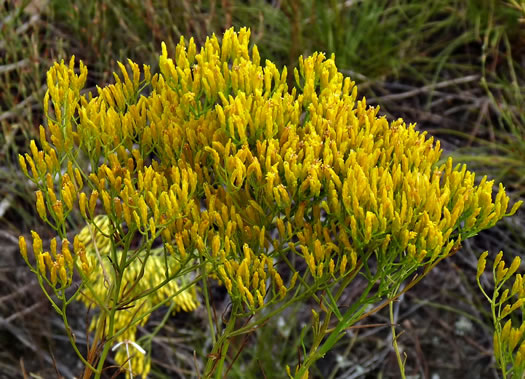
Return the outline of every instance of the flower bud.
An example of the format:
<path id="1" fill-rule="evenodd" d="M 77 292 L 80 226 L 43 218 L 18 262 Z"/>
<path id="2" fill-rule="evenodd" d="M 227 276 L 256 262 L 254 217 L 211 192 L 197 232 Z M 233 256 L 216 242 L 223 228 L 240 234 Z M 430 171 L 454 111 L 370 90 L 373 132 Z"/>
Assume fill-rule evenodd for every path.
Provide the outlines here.
<path id="1" fill-rule="evenodd" d="M 37 211 L 42 220 L 47 220 L 47 215 L 46 208 L 42 191 L 38 190 L 37 192 L 36 190 L 36 205 Z"/>
<path id="2" fill-rule="evenodd" d="M 28 262 L 27 251 L 27 245 L 24 236 L 19 236 L 19 246 L 20 252 L 23 258 L 26 263 Z"/>
<path id="3" fill-rule="evenodd" d="M 97 190 L 93 190 L 89 200 L 89 215 L 91 219 L 93 219 L 95 214 L 95 209 L 98 197 L 99 194 Z"/>
<path id="4" fill-rule="evenodd" d="M 483 273 L 485 269 L 486 265 L 486 259 L 488 255 L 488 251 L 484 251 L 486 252 L 483 252 L 478 261 L 477 268 L 477 273 L 476 277 L 478 280 Z"/>

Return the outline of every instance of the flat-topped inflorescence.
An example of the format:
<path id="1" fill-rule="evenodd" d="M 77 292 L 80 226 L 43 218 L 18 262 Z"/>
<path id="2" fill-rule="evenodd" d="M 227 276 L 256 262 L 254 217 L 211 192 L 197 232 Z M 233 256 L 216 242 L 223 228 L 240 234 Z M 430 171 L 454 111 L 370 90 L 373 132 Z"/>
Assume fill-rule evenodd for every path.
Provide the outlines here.
<path id="1" fill-rule="evenodd" d="M 30 153 L 20 156 L 20 163 L 27 176 L 38 186 L 36 207 L 40 217 L 51 225 L 65 242 L 69 215 L 76 209 L 93 229 L 99 214 L 108 218 L 104 234 L 109 244 L 107 253 L 88 259 L 82 249 L 75 250 L 70 267 L 66 254 L 52 256 L 43 252 L 36 232 L 33 244 L 37 262 L 34 269 L 25 253 L 25 240 L 20 241 L 25 260 L 46 282 L 64 287 L 70 284 L 74 266 L 85 280 L 107 263 L 106 271 L 126 270 L 141 255 L 130 250 L 139 235 L 141 250 L 149 260 L 153 246 L 160 246 L 182 273 L 193 265 L 204 274 L 221 280 L 233 300 L 249 314 L 300 291 L 297 285 L 310 289 L 326 289 L 366 267 L 367 272 L 387 272 L 393 282 L 402 282 L 420 266 L 430 265 L 456 251 L 462 241 L 515 212 L 519 202 L 508 212 L 509 199 L 502 185 L 493 199 L 493 182 L 483 178 L 479 184 L 465 166 L 454 166 L 450 158 L 440 165 L 440 144 L 399 119 L 392 122 L 378 115 L 378 107 L 368 107 L 364 98 L 358 101 L 356 84 L 338 72 L 334 60 L 319 52 L 300 60 L 292 75 L 267 60 L 263 65 L 256 46 L 249 47 L 250 31 L 243 28 L 237 33 L 228 29 L 221 40 L 212 35 L 199 50 L 192 39 L 180 41 L 171 57 L 163 44 L 159 63 L 160 73 L 152 74 L 149 66 L 127 62 L 113 84 L 97 90 L 97 96 L 82 93 L 87 76 L 87 67 L 72 58 L 69 64 L 57 63 L 48 72 L 48 89 L 44 101 L 48 126 L 40 128 L 40 151 L 33 141 Z M 66 266 L 64 280 L 50 276 L 55 265 L 58 273 Z"/>

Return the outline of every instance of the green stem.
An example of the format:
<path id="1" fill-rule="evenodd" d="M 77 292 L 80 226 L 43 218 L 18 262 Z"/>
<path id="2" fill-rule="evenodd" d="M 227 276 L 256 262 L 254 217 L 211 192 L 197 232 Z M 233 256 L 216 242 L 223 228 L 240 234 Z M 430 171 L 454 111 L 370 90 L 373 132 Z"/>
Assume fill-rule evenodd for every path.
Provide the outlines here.
<path id="1" fill-rule="evenodd" d="M 292 298 L 273 311 L 266 314 L 264 316 L 248 325 L 235 330 L 235 331 L 230 334 L 232 337 L 235 336 L 251 332 L 262 324 L 263 324 L 268 320 L 272 318 L 283 311 L 294 303 L 298 302 L 305 298 L 310 297 L 313 292 L 317 290 L 310 287 L 309 286 L 307 291 L 300 295 L 292 297 Z"/>
<path id="2" fill-rule="evenodd" d="M 394 302 L 393 301 L 389 303 L 389 310 L 391 326 L 392 340 L 392 342 L 396 356 L 401 376 L 402 379 L 406 379 L 405 372 L 405 366 L 403 361 L 401 357 L 401 354 L 399 350 L 395 328 L 395 324 L 396 320 L 394 318 L 393 308 L 393 304 Z"/>
<path id="3" fill-rule="evenodd" d="M 82 280 L 82 286 L 86 286 L 88 289 L 92 297 L 93 298 L 88 300 L 95 302 L 94 303 L 104 312 L 109 312 L 109 310 L 102 300 L 100 298 L 90 282 L 90 278 L 84 274 L 84 273 L 79 265 L 75 262 L 74 265 L 76 270 L 79 274 Z M 87 296 L 82 293 L 82 295 L 86 297 L 87 299 Z M 79 290 L 81 289 L 80 287 Z"/>
<path id="4" fill-rule="evenodd" d="M 74 336 L 69 325 L 66 313 L 67 303 L 65 300 L 65 295 L 63 300 L 62 298 L 63 303 L 62 310 L 61 314 L 68 338 L 72 347 L 77 355 L 84 364 L 87 367 L 94 372 L 98 371 L 87 361 L 79 350 L 76 344 L 76 341 Z"/>
<path id="5" fill-rule="evenodd" d="M 493 298 L 491 302 L 491 309 L 494 325 L 494 329 L 498 344 L 499 348 L 498 356 L 496 358 L 499 364 L 503 379 L 507 379 L 506 365 L 504 355 L 502 351 L 503 347 L 502 345 L 501 334 L 502 330 L 500 322 L 501 308 L 501 304 L 497 305 L 497 298 L 499 294 L 499 287 L 495 287 L 493 294 Z M 498 306 L 498 315 L 496 315 L 496 306 Z M 494 280 L 496 283 L 496 276 L 494 272 Z"/>
<path id="6" fill-rule="evenodd" d="M 207 282 L 206 260 L 201 253 L 201 259 L 202 281 L 203 291 L 207 313 L 209 326 L 212 340 L 212 344 L 215 345 L 216 341 L 215 329 L 212 316 L 212 310 L 210 304 Z"/>
<path id="7" fill-rule="evenodd" d="M 366 299 L 369 293 L 377 281 L 382 277 L 378 274 L 370 280 L 369 284 L 356 303 L 345 312 L 343 318 L 331 332 L 327 339 L 316 352 L 308 357 L 298 371 L 295 377 L 301 379 L 305 374 L 310 366 L 318 359 L 323 357 L 341 337 L 343 330 L 382 309 L 414 286 L 428 274 L 438 263 L 442 261 L 445 257 L 441 257 L 434 262 L 427 265 L 424 270 L 423 274 L 412 279 L 401 292 L 392 298 L 385 301 L 373 309 L 363 314 L 364 306 L 371 301 L 372 298 Z"/>
<path id="8" fill-rule="evenodd" d="M 290 269 L 292 273 L 296 273 L 295 267 L 290 261 L 287 257 L 285 253 L 290 248 L 288 248 L 280 250 L 280 256 L 284 261 Z M 298 277 L 299 282 L 306 288 L 310 289 L 310 287 L 306 282 L 305 278 L 303 278 L 300 274 Z M 320 303 L 320 300 L 315 293 L 316 292 L 312 292 L 312 298 L 318 303 Z"/>
<path id="9" fill-rule="evenodd" d="M 127 326 L 127 327 L 116 332 L 113 337 L 115 339 L 124 333 L 130 328 L 140 323 L 143 319 L 162 306 L 163 306 L 184 291 L 196 284 L 202 279 L 199 275 L 198 277 L 191 282 L 185 286 L 181 288 L 176 292 L 158 303 L 150 308 L 148 308 L 149 310 L 143 314 L 137 317 L 131 322 Z"/>
<path id="10" fill-rule="evenodd" d="M 163 329 L 165 325 L 173 311 L 176 305 L 176 303 L 171 303 L 164 315 L 162 319 L 159 323 L 154 329 L 151 333 L 141 338 L 139 339 L 149 346 L 151 346 L 153 338 Z M 143 346 L 145 346 L 141 343 L 138 343 Z"/>
<path id="11" fill-rule="evenodd" d="M 194 271 L 194 267 L 199 267 L 197 266 L 191 267 L 184 270 L 179 269 L 175 274 L 171 275 L 154 287 L 135 296 L 133 298 L 119 304 L 120 306 L 124 306 L 148 296 L 167 284 L 170 281 Z M 186 289 L 197 283 L 201 278 L 200 274 L 197 279 L 192 281 L 189 285 L 183 288 Z M 174 297 L 176 295 L 172 295 L 160 304 L 163 304 Z M 180 289 L 176 294 L 183 292 Z"/>
<path id="12" fill-rule="evenodd" d="M 114 337 L 115 329 L 115 315 L 117 311 L 118 307 L 119 297 L 122 280 L 123 272 L 116 272 L 115 270 L 113 271 L 114 277 L 114 285 L 111 286 L 112 291 L 109 293 L 112 294 L 112 305 L 109 310 L 109 324 L 107 336 L 104 336 L 106 330 L 102 329 L 102 333 L 104 346 L 97 367 L 97 371 L 94 379 L 100 379 L 104 364 L 115 336 Z M 100 328 L 105 328 L 105 321 L 108 317 L 106 316 L 100 319 Z"/>
<path id="13" fill-rule="evenodd" d="M 38 282 L 44 294 L 55 310 L 58 314 L 62 316 L 62 311 L 58 306 L 53 300 L 45 288 L 43 281 L 43 279 L 48 279 L 42 276 L 40 272 L 41 271 L 35 270 L 35 274 L 37 275 Z"/>
<path id="14" fill-rule="evenodd" d="M 480 282 L 480 278 L 478 276 L 477 281 L 477 283 L 479 288 L 482 293 L 487 299 L 489 302 L 490 303 L 492 304 L 493 301 L 492 298 L 490 298 L 483 288 Z"/>
<path id="15" fill-rule="evenodd" d="M 361 262 L 362 263 L 358 263 L 354 269 L 351 274 L 347 275 L 343 280 L 335 296 L 335 300 L 338 301 L 342 295 L 344 291 L 344 290 L 353 280 L 361 270 L 362 266 L 363 268 L 363 263 Z M 365 260 L 368 260 L 368 257 L 365 257 Z"/>
<path id="16" fill-rule="evenodd" d="M 228 348 L 230 343 L 230 339 L 233 335 L 231 333 L 235 326 L 236 320 L 235 314 L 237 311 L 238 305 L 234 304 L 231 311 L 229 320 L 224 331 L 215 343 L 211 352 L 208 356 L 208 359 L 206 364 L 204 378 L 211 378 L 214 372 L 217 379 L 221 378 L 222 371 Z"/>
<path id="17" fill-rule="evenodd" d="M 102 331 L 102 338 L 104 346 L 95 372 L 95 379 L 100 379 L 104 364 L 110 349 L 110 338 L 103 337 L 104 331 Z M 110 318 L 108 337 L 112 334 L 114 326 L 114 312 L 110 311 L 109 319 Z M 101 319 L 101 327 L 103 328 L 105 327 L 105 323 Z"/>
<path id="18" fill-rule="evenodd" d="M 310 353 L 301 366 L 295 376 L 295 378 L 302 379 L 312 364 L 317 360 L 325 355 L 341 337 L 342 331 L 360 319 L 354 319 L 361 314 L 360 312 L 364 311 L 364 307 L 368 302 L 366 300 L 369 293 L 377 281 L 377 278 L 373 278 L 375 279 L 370 281 L 367 287 L 361 295 L 358 301 L 345 312 L 343 319 L 339 321 L 336 327 L 332 330 L 324 343 L 315 351 L 311 351 Z M 361 306 L 361 310 L 357 309 Z"/>

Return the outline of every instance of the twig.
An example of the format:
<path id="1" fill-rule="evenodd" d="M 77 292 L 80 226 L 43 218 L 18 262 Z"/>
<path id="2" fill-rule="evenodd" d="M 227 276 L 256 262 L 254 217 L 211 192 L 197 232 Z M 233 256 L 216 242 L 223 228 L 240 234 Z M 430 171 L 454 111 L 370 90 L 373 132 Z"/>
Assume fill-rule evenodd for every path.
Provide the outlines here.
<path id="1" fill-rule="evenodd" d="M 40 97 L 40 94 L 41 90 L 39 90 L 36 94 L 34 93 L 26 98 L 22 101 L 14 106 L 11 110 L 0 114 L 0 121 L 3 121 L 10 118 L 18 116 L 20 111 L 24 110 L 25 108 L 27 111 L 28 105 L 32 102 L 33 102 L 35 97 Z"/>
<path id="2" fill-rule="evenodd" d="M 19 361 L 20 365 L 20 370 L 21 368 L 22 374 L 24 379 L 28 379 L 28 376 L 26 371 L 25 368 L 23 357 L 20 357 Z"/>
<path id="3" fill-rule="evenodd" d="M 18 238 L 15 237 L 6 231 L 4 230 L 0 230 L 0 237 L 5 239 L 9 241 L 15 245 L 18 245 Z M 5 200 L 9 200 L 9 197 L 8 197 L 1 202 L 0 203 L 0 217 L 4 216 L 3 215 L 2 210 L 2 204 L 3 204 Z"/>
<path id="4" fill-rule="evenodd" d="M 369 81 L 369 78 L 362 74 L 356 71 L 348 69 L 340 69 L 339 71 L 343 74 L 351 77 L 352 78 L 354 77 L 360 80 L 365 81 Z"/>
<path id="5" fill-rule="evenodd" d="M 22 286 L 17 288 L 15 291 L 1 297 L 0 298 L 0 305 L 1 307 L 2 303 L 6 302 L 12 298 L 24 292 L 33 287 L 37 287 L 39 283 L 35 280 L 33 280 L 33 281 Z M 1 230 L 0 233 L 2 233 Z"/>
<path id="6" fill-rule="evenodd" d="M 46 304 L 48 304 L 47 303 L 48 302 L 45 300 L 38 302 L 18 312 L 12 314 L 8 317 L 3 320 L 5 322 L 9 323 L 13 321 L 18 318 L 30 313 L 34 313 L 37 309 Z"/>
<path id="7" fill-rule="evenodd" d="M 430 84 L 416 89 L 400 93 L 387 95 L 368 99 L 369 102 L 377 103 L 381 102 L 404 99 L 412 97 L 422 93 L 429 92 L 439 88 L 449 87 L 448 86 L 466 83 L 481 79 L 479 75 L 469 75 L 464 77 L 452 79 L 437 83 Z"/>
<path id="8" fill-rule="evenodd" d="M 3 65 L 0 65 L 0 74 L 6 73 L 14 70 L 22 68 L 30 63 L 30 60 L 26 58 L 14 63 L 7 64 Z"/>
<path id="9" fill-rule="evenodd" d="M 6 321 L 7 320 L 0 316 L 0 328 L 3 328 L 8 331 L 20 341 L 24 345 L 32 351 L 36 353 L 40 353 L 48 364 L 53 364 L 53 360 L 48 353 L 43 350 L 38 348 L 35 344 L 30 341 L 26 339 L 21 329 L 18 328 L 14 325 Z M 71 378 L 76 376 L 69 370 L 67 366 L 59 364 L 58 363 L 58 367 L 65 377 Z"/>

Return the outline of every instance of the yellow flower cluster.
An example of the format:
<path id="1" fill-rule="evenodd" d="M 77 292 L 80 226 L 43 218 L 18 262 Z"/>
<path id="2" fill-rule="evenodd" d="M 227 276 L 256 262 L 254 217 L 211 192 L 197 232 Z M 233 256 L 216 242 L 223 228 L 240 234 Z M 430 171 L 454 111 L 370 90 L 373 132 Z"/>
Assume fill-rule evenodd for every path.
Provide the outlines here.
<path id="1" fill-rule="evenodd" d="M 523 312 L 525 308 L 525 279 L 522 274 L 516 273 L 521 264 L 521 258 L 516 256 L 510 266 L 506 267 L 505 261 L 503 259 L 503 252 L 499 252 L 493 263 L 492 273 L 495 287 L 492 296 L 487 295 L 480 283 L 480 278 L 485 270 L 488 252 L 484 252 L 478 260 L 477 277 L 478 285 L 491 304 L 495 327 L 493 340 L 494 354 L 505 378 L 509 367 L 513 378 L 522 378 L 525 372 L 525 321 L 518 327 L 513 327 L 512 317 L 514 313 L 522 313 L 517 317 L 523 320 Z M 512 279 L 514 279 L 512 286 L 506 286 L 506 282 Z"/>
<path id="2" fill-rule="evenodd" d="M 509 199 L 501 185 L 496 197 L 492 198 L 493 182 L 483 178 L 479 185 L 465 166 L 453 166 L 451 158 L 439 165 L 440 145 L 400 120 L 389 123 L 374 107 L 368 107 L 365 99 L 357 101 L 356 84 L 338 72 L 334 60 L 319 52 L 300 60 L 292 75 L 267 60 L 263 65 L 256 46 L 249 47 L 250 30 L 227 30 L 221 41 L 212 35 L 199 50 L 193 40 L 182 39 L 171 56 L 163 44 L 159 63 L 160 73 L 152 74 L 149 66 L 120 65 L 121 75 L 115 74 L 115 84 L 97 89 L 99 95 L 81 94 L 88 72 L 83 64 L 57 62 L 48 73 L 48 91 L 44 100 L 48 127 L 40 127 L 40 149 L 31 141 L 31 153 L 18 157 L 23 171 L 38 186 L 36 207 L 40 217 L 65 237 L 67 216 L 76 208 L 92 229 L 99 229 L 97 215 L 105 214 L 104 238 L 111 241 L 111 251 L 126 251 L 126 243 L 139 237 L 143 247 L 161 243 L 176 267 L 187 267 L 192 261 L 225 284 L 232 299 L 245 305 L 251 312 L 286 296 L 299 278 L 302 285 L 335 282 L 362 268 L 373 255 L 380 264 L 395 264 L 403 274 L 448 255 L 464 239 L 494 225 L 498 220 L 516 211 L 518 203 L 508 212 Z M 85 232 L 76 238 L 74 263 L 84 276 L 99 275 L 105 263 L 88 251 Z M 152 255 L 145 263 L 144 277 L 162 270 Z M 120 264 L 132 278 L 136 266 L 128 254 Z M 177 289 L 167 286 L 158 296 L 164 296 Z"/>
<path id="3" fill-rule="evenodd" d="M 273 283 L 281 299 L 285 297 L 288 290 L 291 290 L 294 286 L 298 276 L 298 272 L 295 273 L 288 288 L 286 288 L 280 275 L 273 267 L 273 260 L 264 253 L 258 256 L 255 255 L 250 247 L 245 243 L 243 247 L 243 257 L 237 260 L 227 259 L 227 253 L 223 250 L 218 251 L 219 238 L 216 234 L 212 243 L 212 251 L 216 251 L 220 256 L 220 263 L 217 270 L 219 277 L 234 300 L 238 298 L 245 299 L 246 303 L 251 309 L 262 308 L 264 305 L 264 299 L 267 293 L 267 280 L 270 279 Z"/>
<path id="4" fill-rule="evenodd" d="M 19 236 L 19 246 L 21 254 L 28 265 L 39 273 L 39 277 L 46 281 L 50 285 L 54 287 L 67 288 L 71 284 L 73 275 L 74 263 L 72 255 L 69 248 L 69 240 L 63 239 L 61 243 L 61 249 L 58 251 L 56 238 L 51 238 L 49 251 L 43 251 L 43 244 L 41 238 L 36 232 L 32 231 L 33 243 L 33 250 L 36 262 L 36 268 L 33 267 L 28 258 L 27 251 L 27 244 L 23 236 Z"/>

